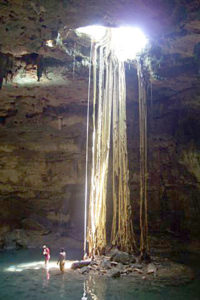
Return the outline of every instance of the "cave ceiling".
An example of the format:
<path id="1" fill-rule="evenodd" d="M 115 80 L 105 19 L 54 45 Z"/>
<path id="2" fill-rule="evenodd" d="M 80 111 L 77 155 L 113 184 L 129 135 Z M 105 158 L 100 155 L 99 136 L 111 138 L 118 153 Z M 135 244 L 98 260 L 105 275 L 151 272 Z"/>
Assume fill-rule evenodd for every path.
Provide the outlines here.
<path id="1" fill-rule="evenodd" d="M 163 93 L 164 97 L 171 97 L 189 89 L 197 89 L 199 80 L 200 58 L 200 6 L 199 1 L 172 0 L 168 1 L 161 0 L 151 1 L 147 0 L 139 1 L 122 0 L 116 1 L 95 1 L 89 0 L 75 1 L 65 0 L 61 1 L 51 0 L 36 1 L 8 0 L 1 0 L 0 5 L 0 49 L 1 53 L 0 62 L 1 67 L 0 74 L 3 87 L 1 91 L 1 98 L 9 97 L 11 99 L 16 95 L 37 97 L 38 93 L 45 100 L 49 101 L 49 105 L 53 105 L 56 96 L 56 105 L 60 105 L 64 101 L 71 103 L 85 104 L 87 97 L 88 63 L 90 44 L 88 40 L 77 36 L 72 29 L 91 24 L 100 24 L 108 26 L 133 25 L 141 27 L 151 41 L 151 48 L 145 56 L 146 70 L 150 75 L 156 97 Z M 67 86 L 67 94 L 64 92 Z"/>

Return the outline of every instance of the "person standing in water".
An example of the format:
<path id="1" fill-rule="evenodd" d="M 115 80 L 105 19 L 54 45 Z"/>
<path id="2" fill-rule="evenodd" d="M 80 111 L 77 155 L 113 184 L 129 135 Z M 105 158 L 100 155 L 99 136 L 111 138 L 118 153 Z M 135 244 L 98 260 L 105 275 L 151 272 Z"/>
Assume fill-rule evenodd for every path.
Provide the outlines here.
<path id="1" fill-rule="evenodd" d="M 45 267 L 48 267 L 48 265 L 50 258 L 50 250 L 45 244 L 43 247 L 43 254 L 45 258 Z"/>
<path id="2" fill-rule="evenodd" d="M 61 248 L 59 255 L 59 258 L 57 264 L 59 264 L 60 270 L 63 274 L 64 273 L 65 263 L 66 257 L 66 253 L 64 249 L 65 248 Z"/>

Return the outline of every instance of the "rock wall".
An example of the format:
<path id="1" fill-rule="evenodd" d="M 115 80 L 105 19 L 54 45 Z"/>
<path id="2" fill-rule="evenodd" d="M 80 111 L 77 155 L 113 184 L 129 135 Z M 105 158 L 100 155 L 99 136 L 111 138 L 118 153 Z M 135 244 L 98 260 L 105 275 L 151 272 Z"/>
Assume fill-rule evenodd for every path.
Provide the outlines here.
<path id="1" fill-rule="evenodd" d="M 1 122 L 0 153 L 1 160 L 0 177 L 0 201 L 1 209 L 0 213 L 1 227 L 0 231 L 4 234 L 15 229 L 22 229 L 40 231 L 43 233 L 53 232 L 62 235 L 74 235 L 80 239 L 83 229 L 84 187 L 85 153 L 86 127 L 86 108 L 83 106 L 66 104 L 65 101 L 68 96 L 69 89 L 66 89 L 61 104 L 54 93 L 44 99 L 41 95 L 33 95 L 30 90 L 29 95 L 7 94 L 1 101 L 1 117 L 3 121 Z M 54 106 L 49 102 L 54 101 Z"/>
<path id="2" fill-rule="evenodd" d="M 27 245 L 27 231 L 31 241 L 31 235 L 39 235 L 41 241 L 47 236 L 52 234 L 58 237 L 71 237 L 81 240 L 83 235 L 84 191 L 85 162 L 86 114 L 87 82 L 77 79 L 73 82 L 67 82 L 65 87 L 52 86 L 48 87 L 17 88 L 13 87 L 3 88 L 1 92 L 1 120 L 0 155 L 1 159 L 0 178 L 0 193 L 1 247 L 6 247 L 17 244 Z M 199 174 L 200 169 L 199 142 L 200 123 L 198 118 L 200 93 L 197 89 L 194 93 L 189 92 L 166 98 L 156 98 L 148 96 L 148 165 L 149 169 L 148 182 L 149 226 L 151 236 L 164 236 L 170 238 L 179 238 L 186 241 L 199 238 Z M 137 77 L 135 67 L 127 68 L 127 121 L 131 198 L 133 206 L 135 231 L 139 234 L 139 143 Z M 79 98 L 83 99 L 82 105 L 74 101 Z"/>
<path id="3" fill-rule="evenodd" d="M 29 242 L 38 232 L 42 241 L 52 233 L 58 237 L 71 236 L 82 239 L 83 226 L 86 122 L 86 113 L 89 53 L 90 45 L 89 39 L 78 37 L 72 29 L 89 24 L 99 23 L 109 26 L 125 24 L 141 26 L 147 34 L 151 42 L 148 51 L 142 55 L 144 72 L 148 79 L 148 165 L 149 169 L 148 180 L 149 226 L 151 236 L 160 235 L 160 240 L 175 238 L 182 238 L 186 244 L 191 240 L 199 239 L 199 232 L 200 156 L 199 131 L 200 91 L 199 87 L 200 61 L 199 0 L 183 0 L 172 1 L 158 0 L 154 1 L 144 0 L 94 1 L 39 1 L 5 0 L 0 2 L 0 36 L 0 201 L 0 247 L 27 245 L 27 235 L 29 231 Z M 139 232 L 139 143 L 137 79 L 135 67 L 127 65 L 127 122 L 131 196 L 134 212 L 134 222 L 137 234 Z"/>
<path id="4" fill-rule="evenodd" d="M 164 247 L 173 247 L 173 239 L 179 240 L 184 248 L 187 244 L 192 243 L 196 240 L 199 241 L 200 226 L 199 221 L 200 206 L 199 202 L 200 188 L 199 174 L 200 168 L 200 143 L 199 145 L 200 136 L 199 107 L 200 89 L 181 93 L 178 95 L 165 99 L 161 98 L 155 101 L 149 95 L 148 102 L 148 202 L 149 230 L 151 237 L 158 237 L 163 240 Z M 138 120 L 138 106 L 136 103 L 128 106 L 128 137 L 129 159 L 130 174 L 131 194 L 133 204 L 135 219 L 136 231 L 139 232 L 139 143 Z M 152 243 L 156 247 L 159 243 L 156 238 L 156 244 L 152 238 Z"/>

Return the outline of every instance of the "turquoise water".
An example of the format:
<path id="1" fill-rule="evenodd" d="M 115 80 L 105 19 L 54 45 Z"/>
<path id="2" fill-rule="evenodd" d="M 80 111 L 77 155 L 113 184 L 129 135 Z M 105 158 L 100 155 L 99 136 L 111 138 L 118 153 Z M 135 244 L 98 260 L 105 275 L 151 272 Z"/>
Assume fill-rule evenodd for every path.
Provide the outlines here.
<path id="1" fill-rule="evenodd" d="M 97 278 L 90 276 L 86 281 L 83 275 L 80 276 L 77 272 L 67 271 L 63 276 L 59 271 L 55 263 L 57 257 L 54 252 L 51 258 L 52 263 L 48 271 L 44 267 L 41 252 L 37 250 L 20 250 L 16 251 L 0 252 L 0 300 L 13 300 L 36 299 L 47 300 L 68 299 L 73 300 L 77 299 L 88 300 L 110 300 L 137 299 L 141 300 L 174 299 L 180 300 L 185 299 L 200 299 L 199 262 L 196 257 L 186 257 L 182 259 L 194 267 L 197 275 L 196 279 L 190 283 L 182 286 L 172 286 L 168 287 L 156 285 L 152 282 L 143 281 L 136 283 L 130 278 L 121 278 L 117 279 Z M 79 258 L 80 253 L 71 251 L 68 251 L 68 258 L 71 259 Z"/>

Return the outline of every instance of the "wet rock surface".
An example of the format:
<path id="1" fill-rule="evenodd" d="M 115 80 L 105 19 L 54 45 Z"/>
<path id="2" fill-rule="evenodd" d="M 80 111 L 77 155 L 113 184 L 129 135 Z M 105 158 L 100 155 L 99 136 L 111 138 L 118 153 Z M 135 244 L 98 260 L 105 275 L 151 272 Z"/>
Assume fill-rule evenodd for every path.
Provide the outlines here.
<path id="1" fill-rule="evenodd" d="M 129 277 L 133 278 L 136 281 L 151 281 L 156 284 L 171 285 L 179 285 L 187 283 L 194 279 L 194 273 L 189 267 L 182 264 L 176 263 L 167 258 L 163 258 L 154 256 L 152 258 L 152 262 L 148 264 L 144 263 L 139 264 L 138 262 L 134 264 L 125 262 L 125 264 L 115 262 L 114 265 L 111 260 L 111 255 L 106 256 L 102 256 L 96 257 L 92 260 L 88 266 L 84 266 L 78 262 L 79 266 L 75 271 L 85 276 L 91 275 L 92 276 L 101 276 L 110 278 Z M 125 254 L 122 252 L 118 251 L 119 256 Z M 139 257 L 135 257 L 135 260 L 138 261 Z"/>
<path id="2" fill-rule="evenodd" d="M 136 260 L 134 256 L 127 254 L 129 253 L 123 252 L 115 251 L 112 255 L 110 259 L 110 260 L 118 263 L 127 264 L 136 262 Z"/>

